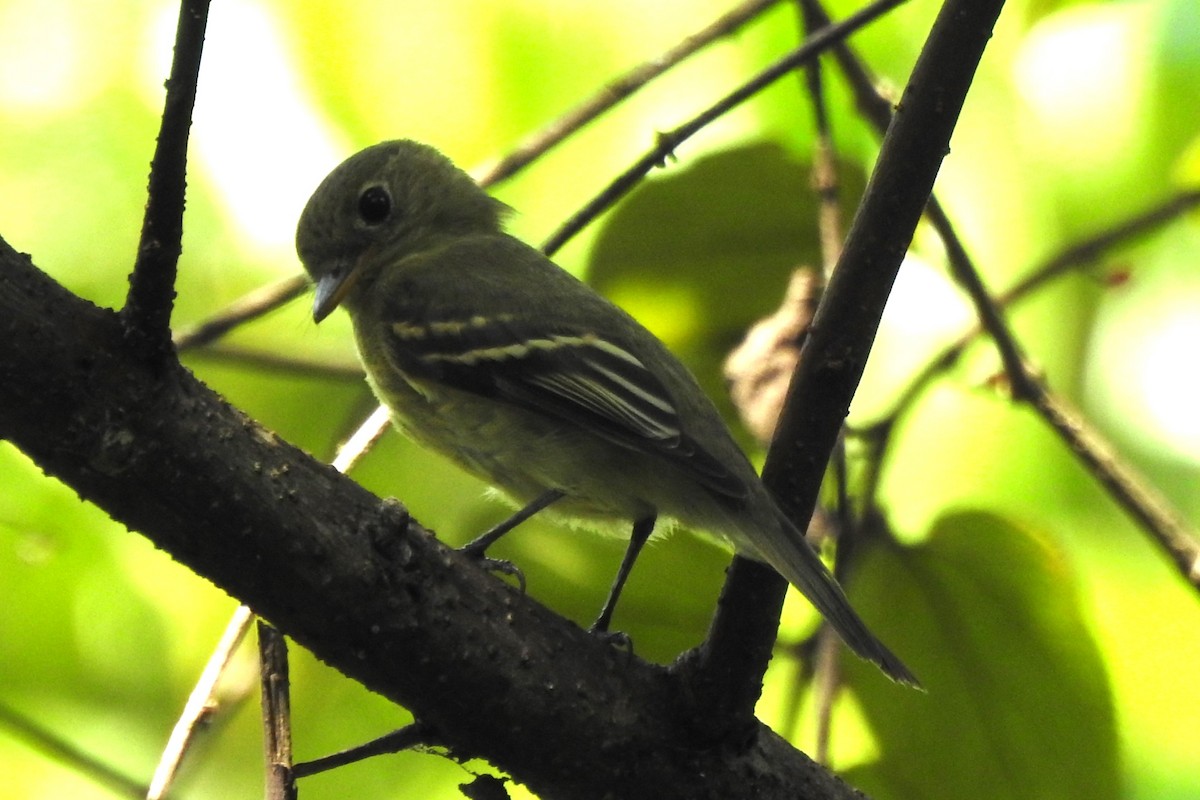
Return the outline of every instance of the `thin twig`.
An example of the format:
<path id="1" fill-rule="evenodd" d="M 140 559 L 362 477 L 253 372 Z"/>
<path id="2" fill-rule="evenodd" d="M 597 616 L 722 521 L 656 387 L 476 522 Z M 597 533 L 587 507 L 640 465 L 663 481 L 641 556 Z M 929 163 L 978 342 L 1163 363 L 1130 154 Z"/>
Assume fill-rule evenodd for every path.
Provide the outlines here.
<path id="1" fill-rule="evenodd" d="M 0 704 L 0 724 L 53 760 L 69 765 L 76 771 L 121 796 L 139 800 L 145 796 L 146 786 L 125 775 L 52 732 L 43 728 L 35 721 L 7 705 Z"/>
<path id="2" fill-rule="evenodd" d="M 202 724 L 209 721 L 217 708 L 215 697 L 216 688 L 224 671 L 246 634 L 253 619 L 253 613 L 245 606 L 239 606 L 233 615 L 193 689 L 163 751 L 145 796 L 147 800 L 161 800 L 170 788 L 189 746 Z"/>
<path id="3" fill-rule="evenodd" d="M 841 653 L 842 644 L 836 632 L 827 623 L 817 630 L 813 674 L 816 727 L 813 757 L 819 764 L 830 765 L 830 746 L 833 729 L 833 705 L 842 687 Z"/>
<path id="4" fill-rule="evenodd" d="M 187 330 L 176 334 L 174 343 L 177 351 L 199 348 L 212 343 L 236 327 L 263 316 L 304 293 L 308 286 L 308 282 L 303 275 L 296 274 L 276 281 L 249 292 L 206 320 Z"/>
<path id="5" fill-rule="evenodd" d="M 1200 190 L 1187 190 L 1178 194 L 1142 213 L 1114 225 L 1069 247 L 1021 279 L 997 298 L 999 302 L 1006 305 L 1022 299 L 1044 283 L 1080 265 L 1097 259 L 1100 255 L 1119 244 L 1150 232 L 1175 219 L 1200 205 Z"/>
<path id="6" fill-rule="evenodd" d="M 978 271 L 974 267 L 961 241 L 935 195 L 931 194 L 926 210 L 928 218 L 944 243 L 952 273 L 972 299 L 982 326 L 992 334 L 1016 396 L 1021 397 L 1030 396 L 1035 390 L 1030 384 L 1031 379 L 1023 370 L 1024 358 L 1016 341 L 1009 333 L 1001 311 L 991 300 Z M 876 90 L 870 73 L 848 44 L 843 42 L 834 48 L 834 54 L 852 87 L 861 113 L 882 135 L 886 132 L 893 116 L 892 104 Z M 803 0 L 806 15 L 816 24 L 828 23 L 829 17 L 818 0 Z"/>
<path id="7" fill-rule="evenodd" d="M 1147 480 L 1117 455 L 1113 447 L 1059 396 L 1054 393 L 1035 374 L 1033 395 L 1029 401 L 1042 418 L 1059 436 L 1114 499 L 1171 558 L 1187 581 L 1200 589 L 1200 543 L 1170 504 Z M 1165 224 L 1200 203 L 1200 192 L 1189 192 L 1177 196 L 1135 217 L 1120 223 L 1070 247 L 1032 271 L 1014 286 L 996 299 L 998 305 L 1009 306 L 1031 295 L 1034 291 L 1065 272 L 1101 255 L 1104 251 Z M 955 363 L 972 341 L 985 332 L 978 323 L 929 361 L 924 369 L 911 381 L 886 417 L 865 431 L 877 455 L 867 461 L 875 464 L 868 490 L 874 492 L 896 420 L 903 416 L 933 380 Z"/>
<path id="8" fill-rule="evenodd" d="M 832 133 L 832 128 L 826 100 L 822 65 L 820 59 L 815 59 L 805 67 L 804 75 L 813 112 L 816 134 L 813 151 L 813 182 L 819 201 L 818 224 L 819 242 L 822 259 L 822 273 L 827 280 L 841 252 L 843 233 L 840 199 L 840 184 L 837 163 L 837 152 Z M 826 25 L 813 17 L 804 3 L 800 3 L 799 8 L 804 31 L 809 35 Z"/>
<path id="9" fill-rule="evenodd" d="M 223 343 L 219 343 L 198 350 L 191 356 L 192 360 L 211 360 L 225 363 L 251 367 L 262 373 L 271 372 L 325 378 L 341 381 L 362 380 L 364 372 L 360 364 L 318 362 L 304 357 L 298 357 L 275 351 L 269 352 L 239 347 Z"/>
<path id="10" fill-rule="evenodd" d="M 1124 460 L 1120 458 L 1112 447 L 1065 399 L 1051 391 L 1042 380 L 1034 383 L 1037 393 L 1028 400 L 1041 416 L 1116 501 L 1172 560 L 1181 574 L 1194 587 L 1200 590 L 1200 543 L 1185 525 L 1166 499 Z"/>
<path id="11" fill-rule="evenodd" d="M 266 767 L 266 800 L 296 800 L 297 794 L 292 759 L 290 700 L 287 648 L 283 634 L 261 619 L 257 623 L 261 669 L 261 697 Z"/>
<path id="12" fill-rule="evenodd" d="M 197 86 L 209 4 L 208 0 L 183 0 L 180 7 L 171 72 L 166 84 L 166 96 L 157 143 L 151 166 L 147 203 L 137 255 L 130 279 L 130 286 L 121 315 L 126 335 L 148 360 L 162 360 L 171 350 L 170 325 L 178 260 L 182 250 L 183 217 L 186 191 L 187 146 Z"/>
<path id="13" fill-rule="evenodd" d="M 379 406 L 347 441 L 339 449 L 331 464 L 334 468 L 343 473 L 349 472 L 382 434 L 386 431 L 389 420 L 389 413 L 385 406 Z M 227 625 L 226 634 L 214 652 L 193 694 L 193 699 L 201 695 L 201 685 L 207 681 L 215 686 L 228 662 L 227 658 L 222 659 L 221 654 L 232 631 L 238 631 L 239 641 L 253 617 L 248 607 L 240 605 Z M 176 731 L 186 724 L 192 704 L 191 698 L 183 716 L 176 725 Z M 185 742 L 180 745 L 180 752 L 187 747 Z M 177 736 L 173 732 L 172 741 Z M 147 800 L 157 800 L 153 796 Z"/>
<path id="14" fill-rule="evenodd" d="M 226 632 L 212 655 L 177 724 L 161 761 L 165 762 L 178 735 L 182 740 L 174 747 L 180 752 L 171 770 L 172 775 L 196 727 L 190 720 L 209 708 L 211 694 L 229 661 L 232 650 L 244 635 L 254 615 L 246 606 L 239 606 L 226 626 Z M 389 420 L 389 413 L 385 407 L 379 406 L 347 442 L 341 446 L 331 464 L 338 471 L 345 473 L 352 469 L 378 438 L 386 431 Z M 172 777 L 164 778 L 162 789 L 157 795 L 148 795 L 146 800 L 157 800 L 166 790 Z M 152 787 L 159 783 L 159 773 L 166 769 L 160 761 Z M 187 739 L 182 739 L 181 728 L 187 729 Z"/>
<path id="15" fill-rule="evenodd" d="M 690 35 L 666 51 L 610 82 L 594 95 L 524 140 L 511 152 L 481 173 L 479 181 L 484 187 L 504 180 L 621 101 L 630 96 L 649 82 L 706 46 L 719 39 L 730 35 L 780 0 L 750 0 L 734 8 L 702 29 Z"/>
<path id="16" fill-rule="evenodd" d="M 550 256 L 599 215 L 630 191 L 655 167 L 663 165 L 681 144 L 714 121 L 754 96 L 796 68 L 803 65 L 834 44 L 907 0 L 877 0 L 841 22 L 822 29 L 803 44 L 682 125 L 657 137 L 657 144 L 620 175 L 554 232 L 541 249 Z"/>
<path id="17" fill-rule="evenodd" d="M 295 777 L 300 778 L 348 765 L 375 756 L 395 753 L 416 747 L 437 744 L 438 740 L 429 727 L 415 721 L 410 725 L 366 743 L 334 754 L 295 765 L 294 770 Z"/>
<path id="18" fill-rule="evenodd" d="M 988 333 L 999 353 L 1014 399 L 1028 401 L 1037 394 L 1036 379 L 1026 367 L 1025 358 L 1004 317 L 1002 309 L 993 299 L 957 233 L 936 197 L 931 197 L 925 213 L 944 244 L 952 276 L 966 291 L 973 305 L 980 324 Z"/>
<path id="19" fill-rule="evenodd" d="M 1200 190 L 1181 193 L 1142 213 L 1114 225 L 1072 245 L 1031 271 L 1011 287 L 997 295 L 995 302 L 1003 307 L 1010 307 L 1020 302 L 1051 281 L 1078 267 L 1098 258 L 1107 250 L 1155 230 L 1200 205 Z M 971 344 L 985 332 L 977 320 L 954 341 L 930 359 L 893 405 L 893 409 L 884 421 L 900 416 L 914 403 L 932 381 L 956 363 Z"/>
<path id="20" fill-rule="evenodd" d="M 390 419 L 390 412 L 386 406 L 380 405 L 339 448 L 331 465 L 340 472 L 348 473 L 383 434 L 387 429 Z"/>

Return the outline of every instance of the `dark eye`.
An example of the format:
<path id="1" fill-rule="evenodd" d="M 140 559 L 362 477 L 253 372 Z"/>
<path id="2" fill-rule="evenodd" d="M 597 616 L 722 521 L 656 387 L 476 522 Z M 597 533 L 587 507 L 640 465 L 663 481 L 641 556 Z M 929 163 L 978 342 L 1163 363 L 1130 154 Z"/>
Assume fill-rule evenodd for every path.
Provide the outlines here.
<path id="1" fill-rule="evenodd" d="M 392 209 L 392 200 L 387 188 L 375 184 L 363 190 L 358 200 L 358 210 L 361 220 L 369 226 L 379 225 L 389 217 Z"/>

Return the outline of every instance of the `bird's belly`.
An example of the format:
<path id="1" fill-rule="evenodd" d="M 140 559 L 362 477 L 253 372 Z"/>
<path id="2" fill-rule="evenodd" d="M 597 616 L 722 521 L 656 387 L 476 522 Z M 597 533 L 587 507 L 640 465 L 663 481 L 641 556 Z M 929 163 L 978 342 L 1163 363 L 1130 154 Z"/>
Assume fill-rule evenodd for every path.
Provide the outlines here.
<path id="1" fill-rule="evenodd" d="M 527 503 L 550 489 L 559 489 L 567 495 L 551 508 L 556 514 L 597 520 L 618 519 L 627 522 L 659 512 L 645 497 L 658 495 L 645 490 L 655 481 L 661 481 L 661 471 L 645 464 L 651 458 L 573 427 L 562 421 L 499 401 L 424 381 L 396 379 L 387 387 L 374 386 L 377 394 L 388 399 L 394 423 L 414 441 L 446 456 L 522 504 Z"/>

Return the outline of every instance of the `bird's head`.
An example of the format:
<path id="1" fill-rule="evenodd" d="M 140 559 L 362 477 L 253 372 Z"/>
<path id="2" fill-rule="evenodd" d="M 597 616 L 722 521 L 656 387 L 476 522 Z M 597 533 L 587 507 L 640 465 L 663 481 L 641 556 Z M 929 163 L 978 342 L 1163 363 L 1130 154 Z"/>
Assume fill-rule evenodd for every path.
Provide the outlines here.
<path id="1" fill-rule="evenodd" d="M 354 302 L 354 298 L 367 291 L 384 270 L 401 267 L 404 258 L 457 235 L 498 232 L 506 207 L 482 190 L 472 178 L 434 148 L 408 139 L 380 143 L 355 154 L 333 170 L 317 188 L 301 215 L 296 235 L 297 254 L 315 285 L 314 320 L 321 321 L 343 301 Z"/>

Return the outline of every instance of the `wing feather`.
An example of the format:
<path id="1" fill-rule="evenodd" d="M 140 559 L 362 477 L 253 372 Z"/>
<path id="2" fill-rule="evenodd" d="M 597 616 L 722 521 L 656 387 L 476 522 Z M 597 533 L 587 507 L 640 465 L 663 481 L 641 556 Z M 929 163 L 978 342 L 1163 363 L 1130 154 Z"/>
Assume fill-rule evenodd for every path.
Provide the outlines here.
<path id="1" fill-rule="evenodd" d="M 745 500 L 748 492 L 740 479 L 725 465 L 706 451 L 685 432 L 675 401 L 662 381 L 635 355 L 622 346 L 593 334 L 566 331 L 534 333 L 510 314 L 489 318 L 478 316 L 418 323 L 392 323 L 389 351 L 399 368 L 436 380 L 455 388 L 494 398 L 578 424 L 591 432 L 630 449 L 658 454 L 686 471 L 717 495 L 732 503 Z"/>

